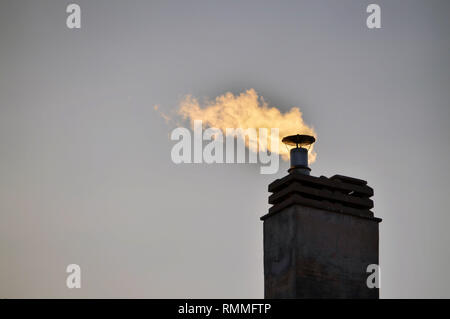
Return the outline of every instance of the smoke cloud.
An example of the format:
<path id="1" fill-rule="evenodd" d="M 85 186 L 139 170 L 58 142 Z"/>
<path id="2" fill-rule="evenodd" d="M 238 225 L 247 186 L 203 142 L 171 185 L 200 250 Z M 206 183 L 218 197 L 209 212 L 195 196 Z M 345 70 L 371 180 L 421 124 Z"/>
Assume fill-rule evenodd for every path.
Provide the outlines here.
<path id="1" fill-rule="evenodd" d="M 302 116 L 302 113 L 298 107 L 292 107 L 288 112 L 283 113 L 275 107 L 269 107 L 261 95 L 260 97 L 254 89 L 250 89 L 237 95 L 229 92 L 219 96 L 210 101 L 206 101 L 202 104 L 195 98 L 190 95 L 185 96 L 179 104 L 178 114 L 185 119 L 189 119 L 193 129 L 194 120 L 202 120 L 206 126 L 220 129 L 225 136 L 227 128 L 240 128 L 244 129 L 251 128 L 265 128 L 269 129 L 274 128 L 279 128 L 279 145 L 278 152 L 284 160 L 289 160 L 289 154 L 288 149 L 281 144 L 281 138 L 288 135 L 301 134 L 307 134 L 317 137 L 313 128 L 305 123 Z M 244 139 L 246 147 L 254 151 L 252 145 L 257 145 L 257 140 Z M 309 154 L 309 162 L 312 163 L 316 160 L 316 154 L 311 146 Z M 271 144 L 266 146 L 271 151 Z"/>

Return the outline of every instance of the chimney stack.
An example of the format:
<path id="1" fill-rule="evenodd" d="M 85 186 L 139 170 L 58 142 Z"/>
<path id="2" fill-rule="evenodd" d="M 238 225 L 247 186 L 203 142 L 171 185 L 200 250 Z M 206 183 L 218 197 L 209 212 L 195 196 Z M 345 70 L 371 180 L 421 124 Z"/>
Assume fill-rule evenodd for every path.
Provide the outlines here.
<path id="1" fill-rule="evenodd" d="M 310 176 L 307 158 L 308 152 L 306 148 L 315 141 L 314 137 L 305 135 L 293 135 L 283 139 L 284 143 L 296 147 L 291 150 L 291 165 L 288 175 L 271 183 L 269 187 L 269 204 L 273 205 L 267 214 L 262 217 L 264 232 L 264 260 L 265 298 L 379 298 L 378 288 L 370 288 L 367 284 L 368 276 L 367 267 L 374 264 L 378 266 L 379 224 L 381 220 L 372 213 L 373 203 L 373 189 L 363 180 L 334 174 L 331 178 Z"/>

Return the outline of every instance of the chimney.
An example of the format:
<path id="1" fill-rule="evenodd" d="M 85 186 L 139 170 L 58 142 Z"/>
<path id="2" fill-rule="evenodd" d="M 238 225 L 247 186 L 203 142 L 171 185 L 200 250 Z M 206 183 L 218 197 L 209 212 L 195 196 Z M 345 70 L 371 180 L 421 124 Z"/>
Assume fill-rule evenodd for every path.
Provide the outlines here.
<path id="1" fill-rule="evenodd" d="M 379 230 L 378 225 L 381 219 L 374 217 L 372 200 L 373 190 L 364 180 L 338 175 L 328 178 L 311 176 L 307 160 L 308 146 L 315 142 L 314 137 L 305 135 L 293 135 L 283 139 L 283 143 L 296 147 L 291 150 L 291 165 L 288 175 L 271 183 L 268 188 L 271 193 L 268 203 L 273 205 L 267 214 L 262 217 L 264 232 L 264 266 L 265 298 L 379 298 L 379 288 L 368 288 L 367 280 L 371 273 L 366 271 L 369 265 L 378 265 Z"/>

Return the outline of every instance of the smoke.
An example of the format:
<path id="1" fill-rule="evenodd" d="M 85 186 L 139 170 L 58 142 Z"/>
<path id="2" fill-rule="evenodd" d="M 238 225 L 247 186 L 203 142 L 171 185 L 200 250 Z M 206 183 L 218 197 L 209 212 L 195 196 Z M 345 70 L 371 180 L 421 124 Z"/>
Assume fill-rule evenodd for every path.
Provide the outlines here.
<path id="1" fill-rule="evenodd" d="M 229 92 L 219 96 L 211 101 L 205 101 L 202 106 L 197 99 L 189 95 L 184 98 L 180 103 L 178 114 L 185 119 L 189 119 L 193 128 L 194 120 L 202 120 L 206 126 L 220 129 L 225 136 L 227 128 L 240 128 L 244 129 L 251 128 L 265 128 L 269 129 L 274 128 L 279 128 L 279 143 L 278 152 L 285 161 L 289 159 L 289 150 L 281 144 L 281 138 L 288 135 L 301 134 L 316 136 L 314 129 L 306 124 L 303 119 L 301 111 L 298 107 L 293 107 L 288 112 L 283 113 L 275 107 L 269 107 L 262 97 L 254 89 L 250 89 L 238 95 Z M 245 144 L 247 148 L 252 149 L 251 145 L 257 145 L 258 140 L 245 139 Z M 316 154 L 311 146 L 309 154 L 309 159 L 310 163 L 314 162 L 316 158 Z M 271 143 L 266 147 L 271 151 Z"/>

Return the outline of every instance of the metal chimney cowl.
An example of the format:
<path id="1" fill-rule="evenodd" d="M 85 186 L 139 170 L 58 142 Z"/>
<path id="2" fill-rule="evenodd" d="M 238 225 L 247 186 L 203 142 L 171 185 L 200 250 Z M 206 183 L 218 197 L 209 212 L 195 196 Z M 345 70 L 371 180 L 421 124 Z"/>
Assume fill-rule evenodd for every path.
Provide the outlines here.
<path id="1" fill-rule="evenodd" d="M 310 175 L 311 170 L 308 166 L 308 148 L 315 142 L 315 138 L 313 136 L 296 134 L 298 135 L 287 136 L 283 138 L 282 141 L 285 145 L 296 146 L 290 150 L 290 169 L 287 171 L 290 173 L 298 173 L 306 175 Z"/>

